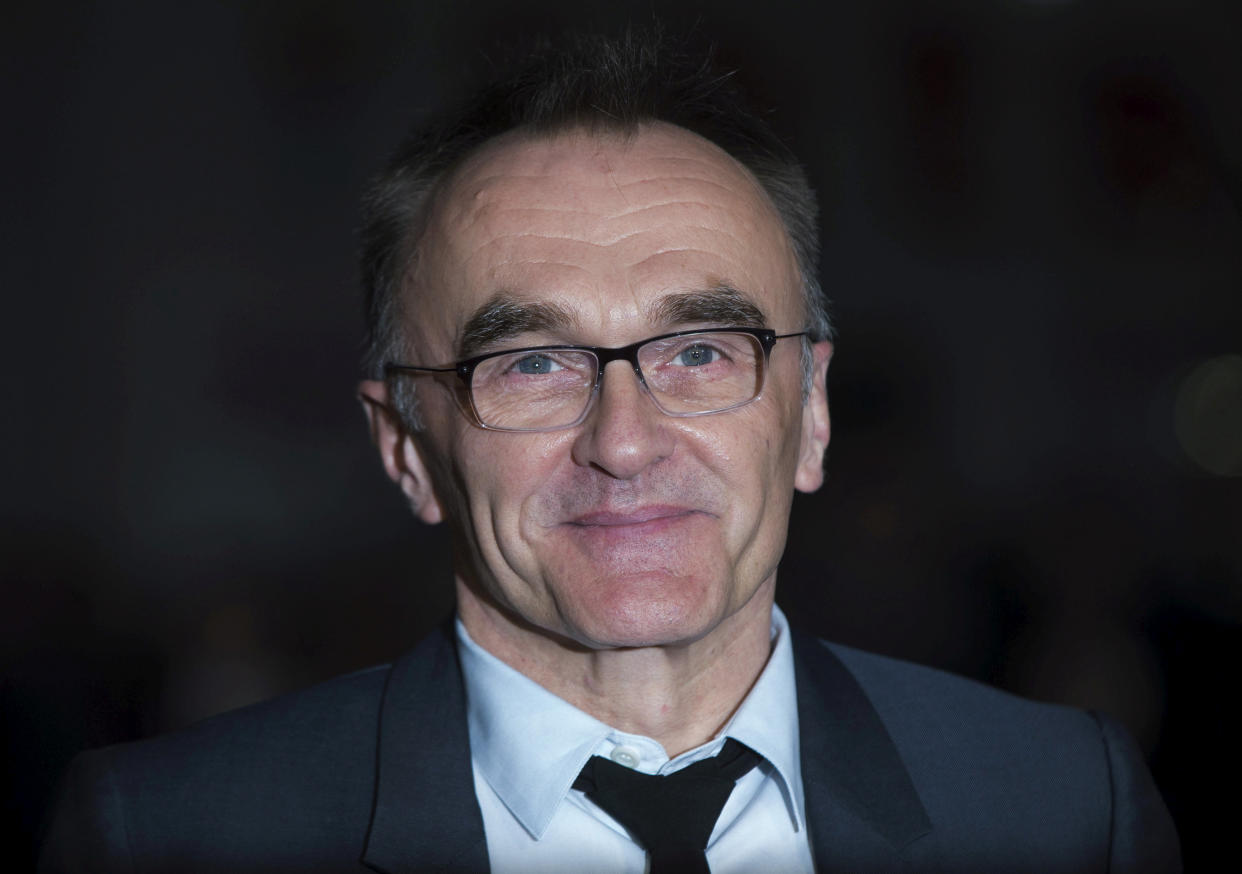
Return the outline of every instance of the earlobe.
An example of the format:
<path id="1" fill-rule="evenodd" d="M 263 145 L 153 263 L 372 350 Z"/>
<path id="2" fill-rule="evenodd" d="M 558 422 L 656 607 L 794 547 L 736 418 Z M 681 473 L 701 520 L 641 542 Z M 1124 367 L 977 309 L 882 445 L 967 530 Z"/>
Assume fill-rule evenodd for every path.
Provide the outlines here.
<path id="1" fill-rule="evenodd" d="M 813 374 L 811 390 L 803 408 L 802 433 L 799 461 L 794 484 L 797 490 L 808 493 L 818 490 L 824 481 L 824 457 L 830 438 L 830 421 L 826 382 L 826 375 L 833 351 L 833 344 L 827 340 L 813 343 Z"/>
<path id="2" fill-rule="evenodd" d="M 359 385 L 358 396 L 367 419 L 372 440 L 378 451 L 386 473 L 404 492 L 416 517 L 428 524 L 435 524 L 443 520 L 442 508 L 435 491 L 421 447 L 404 425 L 390 403 L 386 384 L 379 380 L 364 380 Z"/>

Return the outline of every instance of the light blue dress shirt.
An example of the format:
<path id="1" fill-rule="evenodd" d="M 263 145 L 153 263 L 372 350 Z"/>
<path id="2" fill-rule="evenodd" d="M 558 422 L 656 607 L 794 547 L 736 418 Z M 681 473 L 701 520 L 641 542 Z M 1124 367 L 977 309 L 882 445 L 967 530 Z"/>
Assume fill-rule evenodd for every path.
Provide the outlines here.
<path id="1" fill-rule="evenodd" d="M 479 647 L 458 620 L 456 627 L 467 696 L 469 731 L 476 794 L 481 808 L 492 871 L 501 874 L 570 874 L 644 874 L 647 854 L 616 821 L 571 786 L 591 755 L 605 756 L 647 774 L 668 774 L 717 753 L 730 736 L 761 754 L 765 761 L 739 780 L 714 829 L 706 853 L 712 874 L 749 874 L 756 871 L 812 873 L 813 866 L 806 832 L 792 648 L 786 618 L 774 607 L 771 624 L 773 648 L 766 667 L 730 721 L 715 739 L 671 759 L 655 739 L 618 731 L 569 704 Z"/>

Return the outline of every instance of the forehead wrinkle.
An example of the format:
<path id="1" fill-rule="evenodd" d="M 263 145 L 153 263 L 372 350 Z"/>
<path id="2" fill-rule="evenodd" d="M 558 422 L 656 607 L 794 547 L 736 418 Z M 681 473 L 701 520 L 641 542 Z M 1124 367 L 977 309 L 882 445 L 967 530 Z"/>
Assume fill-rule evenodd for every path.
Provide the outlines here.
<path id="1" fill-rule="evenodd" d="M 539 231 L 524 231 L 495 236 L 484 245 L 486 247 L 530 239 L 549 240 L 579 244 L 599 248 L 608 246 L 617 240 L 596 241 L 584 239 L 577 235 L 566 233 L 555 233 Z M 624 239 L 634 234 L 626 234 L 616 239 Z"/>
<path id="2" fill-rule="evenodd" d="M 459 223 L 485 228 L 517 223 L 525 227 L 524 232 L 513 234 L 497 233 L 491 242 L 527 238 L 580 241 L 589 245 L 611 245 L 648 231 L 660 231 L 659 227 L 632 228 L 622 233 L 606 234 L 608 226 L 640 220 L 648 213 L 680 213 L 679 221 L 685 222 L 688 214 L 705 218 L 722 208 L 731 214 L 739 213 L 738 186 L 695 176 L 648 178 L 622 184 L 625 189 L 663 187 L 672 182 L 685 182 L 703 187 L 692 196 L 668 197 L 654 202 L 649 198 L 640 198 L 642 204 L 629 207 L 630 198 L 621 193 L 627 207 L 616 211 L 583 210 L 572 200 L 555 200 L 560 193 L 573 194 L 574 185 L 547 185 L 547 179 L 527 176 L 516 177 L 528 182 L 544 181 L 538 189 L 520 191 L 524 198 L 516 203 L 510 201 L 513 192 L 495 191 L 513 180 L 496 174 L 492 191 L 476 190 L 469 203 L 460 204 Z M 705 230 L 719 230 L 711 223 L 700 226 Z"/>
<path id="3" fill-rule="evenodd" d="M 597 239 L 587 239 L 576 233 L 548 231 L 520 231 L 495 235 L 482 244 L 470 256 L 470 261 L 496 248 L 510 245 L 519 246 L 526 240 L 547 241 L 583 246 L 595 249 L 607 249 L 640 237 L 667 234 L 666 228 L 645 226 L 639 228 L 619 231 L 607 238 L 598 233 L 592 234 Z M 723 227 L 712 224 L 702 223 L 684 229 L 686 233 L 723 235 L 734 247 L 742 244 L 741 239 Z M 655 255 L 668 251 L 693 250 L 692 246 L 670 246 L 651 253 Z M 520 261 L 531 263 L 551 259 L 524 258 Z"/>
<path id="4" fill-rule="evenodd" d="M 587 270 L 574 250 L 583 246 L 590 250 L 599 249 L 605 246 L 570 234 L 526 231 L 500 234 L 490 237 L 462 255 L 462 270 L 499 285 L 504 285 L 496 278 L 512 270 L 535 264 L 556 264 L 579 272 Z"/>
<path id="5" fill-rule="evenodd" d="M 695 176 L 660 176 L 655 178 L 646 178 L 618 184 L 617 188 L 623 191 L 652 186 L 664 187 L 671 183 L 687 183 L 694 186 L 715 189 L 729 196 L 728 200 L 738 198 L 738 189 L 736 185 L 732 185 L 710 178 Z M 682 202 L 681 200 L 671 202 Z"/>
<path id="6" fill-rule="evenodd" d="M 650 224 L 634 227 L 627 222 L 629 229 L 609 238 L 608 245 L 631 243 L 636 246 L 644 242 L 644 238 L 655 236 L 659 241 L 670 236 L 669 224 L 673 224 L 674 239 L 656 246 L 642 257 L 638 257 L 633 263 L 640 263 L 648 258 L 665 252 L 683 250 L 710 253 L 715 245 L 723 243 L 725 248 L 718 250 L 718 255 L 730 252 L 745 252 L 748 247 L 747 241 L 752 240 L 754 236 L 763 233 L 763 227 L 752 224 L 743 225 L 744 237 L 729 227 L 729 222 L 723 221 L 708 207 L 697 213 L 691 221 Z"/>
<path id="7" fill-rule="evenodd" d="M 528 229 L 532 226 L 558 228 L 573 227 L 579 234 L 588 233 L 603 220 L 593 211 L 558 205 L 524 204 L 493 205 L 483 206 L 473 212 L 460 224 L 477 227 L 494 238 L 501 238 L 515 235 L 500 230 L 513 224 Z M 518 235 L 538 235 L 538 231 L 527 230 Z"/>
<path id="8" fill-rule="evenodd" d="M 671 199 L 655 203 L 651 203 L 624 211 L 608 217 L 607 222 L 612 223 L 629 219 L 654 210 L 683 209 L 692 209 L 696 211 L 710 214 L 716 207 L 713 203 L 699 200 Z"/>
<path id="9" fill-rule="evenodd" d="M 635 190 L 654 188 L 661 189 L 670 184 L 684 183 L 703 188 L 692 197 L 674 197 L 653 202 L 649 198 L 639 206 L 602 214 L 597 211 L 578 208 L 572 201 L 557 200 L 561 195 L 578 193 L 578 187 L 555 176 L 541 177 L 528 175 L 507 177 L 497 175 L 477 186 L 472 197 L 463 198 L 466 202 L 459 206 L 461 216 L 469 215 L 471 222 L 486 222 L 494 217 L 511 215 L 529 217 L 545 213 L 551 216 L 602 221 L 614 221 L 662 207 L 692 207 L 701 209 L 730 208 L 739 195 L 738 187 L 712 178 L 685 175 L 663 176 L 620 182 L 609 175 L 607 187 L 616 191 L 628 205 Z M 505 202 L 516 195 L 523 199 L 520 203 Z M 718 199 L 710 196 L 717 193 L 725 195 Z"/>
<path id="10" fill-rule="evenodd" d="M 580 221 L 584 219 L 598 220 L 599 216 L 591 211 L 566 206 L 525 204 L 527 205 L 490 206 L 480 209 L 474 221 L 479 222 L 486 222 L 495 216 L 499 216 L 503 219 L 514 217 L 529 219 L 546 215 L 556 218 L 570 218 Z"/>
<path id="11" fill-rule="evenodd" d="M 642 178 L 622 183 L 621 187 L 627 189 L 649 185 L 663 185 L 671 183 L 683 183 L 717 190 L 725 195 L 726 202 L 754 198 L 763 205 L 763 209 L 779 219 L 779 214 L 768 193 L 751 172 L 731 157 L 722 153 L 730 165 L 727 173 L 734 178 L 722 178 L 721 169 L 710 162 L 697 157 L 671 155 L 652 159 L 667 164 L 678 165 L 675 170 L 647 174 Z M 689 165 L 701 172 L 690 172 L 683 165 Z"/>
<path id="12" fill-rule="evenodd" d="M 632 267 L 641 267 L 651 260 L 667 254 L 681 252 L 705 255 L 709 257 L 718 258 L 720 253 L 709 243 L 705 245 L 701 237 L 680 245 L 668 245 L 640 253 L 642 255 L 630 262 Z M 745 251 L 748 242 L 737 235 L 722 227 L 701 226 L 696 229 L 696 234 L 721 238 L 737 251 Z M 630 238 L 643 236 L 648 231 L 638 231 L 626 236 Z"/>
<path id="13" fill-rule="evenodd" d="M 493 234 L 466 258 L 471 262 L 500 248 L 508 249 L 505 260 L 528 262 L 550 260 L 545 257 L 532 259 L 521 256 L 523 243 L 527 241 L 552 241 L 573 246 L 582 246 L 595 250 L 606 249 L 651 235 L 662 235 L 668 232 L 666 227 L 645 225 L 637 228 L 629 227 L 606 236 L 598 226 L 584 233 L 565 230 L 560 228 L 517 231 Z M 695 236 L 706 235 L 723 237 L 730 249 L 741 251 L 745 246 L 745 240 L 722 223 L 713 220 L 693 223 L 682 227 L 682 232 Z M 712 215 L 710 205 L 670 202 L 672 203 L 635 209 L 630 216 L 652 209 L 689 206 L 700 207 L 705 218 Z M 648 258 L 671 251 L 693 251 L 700 247 L 683 245 L 663 247 L 648 253 L 635 263 L 640 264 Z M 747 226 L 755 233 L 763 233 L 763 227 Z M 615 224 L 618 219 L 609 219 L 605 224 Z"/>

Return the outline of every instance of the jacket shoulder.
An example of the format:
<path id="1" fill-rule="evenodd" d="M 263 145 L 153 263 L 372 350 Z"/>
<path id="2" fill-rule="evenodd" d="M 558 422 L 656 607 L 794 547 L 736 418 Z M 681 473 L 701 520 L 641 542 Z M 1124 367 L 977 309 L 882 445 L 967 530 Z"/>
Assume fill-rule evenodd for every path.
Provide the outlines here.
<path id="1" fill-rule="evenodd" d="M 1080 798 L 1106 789 L 1109 781 L 1108 739 L 1104 734 L 1100 716 L 1077 708 L 1030 700 L 946 671 L 821 641 L 851 672 L 912 769 L 951 781 L 952 775 L 974 771 L 995 777 L 976 784 L 978 792 L 986 792 L 989 784 L 1016 784 L 1021 776 L 1028 788 L 1057 795 L 1072 788 Z"/>
<path id="2" fill-rule="evenodd" d="M 975 680 L 943 670 L 826 641 L 818 641 L 842 662 L 858 681 L 882 715 L 897 717 L 914 703 L 925 715 L 977 725 L 976 717 L 987 716 L 991 722 L 1017 722 L 1028 730 L 1032 724 L 1047 725 L 1051 731 L 1082 731 L 1098 733 L 1094 719 L 1086 712 L 1073 707 L 1030 700 Z"/>
<path id="3" fill-rule="evenodd" d="M 295 870 L 317 870 L 349 856 L 356 863 L 367 824 L 374 787 L 379 714 L 390 667 L 386 665 L 347 675 L 265 702 L 215 716 L 163 736 L 81 753 L 71 764 L 41 860 L 41 870 L 253 870 L 254 860 L 271 859 L 272 847 L 296 848 Z"/>
<path id="4" fill-rule="evenodd" d="M 1012 855 L 1019 843 L 1014 835 L 1034 836 L 1049 863 L 1045 870 L 1058 870 L 1055 848 L 1063 848 L 1065 870 L 1180 871 L 1177 835 L 1137 744 L 1118 721 L 1098 713 L 1062 705 L 1033 701 L 948 672 L 835 644 L 820 641 L 848 670 L 872 704 L 895 744 L 934 826 L 932 845 L 949 839 L 999 861 Z"/>
<path id="5" fill-rule="evenodd" d="M 299 775 L 295 765 L 301 756 L 313 756 L 318 764 L 315 770 L 321 780 L 345 762 L 335 761 L 350 748 L 356 750 L 350 759 L 373 755 L 375 730 L 390 665 L 383 665 L 335 678 L 273 699 L 214 716 L 168 734 L 145 740 L 106 748 L 97 752 L 107 757 L 119 775 L 143 774 L 146 787 L 174 791 L 190 777 L 219 780 L 225 773 L 252 782 L 273 772 L 286 770 L 291 778 Z M 164 766 L 175 766 L 177 778 L 149 784 Z"/>

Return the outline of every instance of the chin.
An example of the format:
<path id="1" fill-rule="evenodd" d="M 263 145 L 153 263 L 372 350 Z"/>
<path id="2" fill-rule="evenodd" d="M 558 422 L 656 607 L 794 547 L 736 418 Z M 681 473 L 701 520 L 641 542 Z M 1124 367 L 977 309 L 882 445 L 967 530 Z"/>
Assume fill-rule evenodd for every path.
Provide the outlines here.
<path id="1" fill-rule="evenodd" d="M 687 644 L 701 639 L 717 627 L 727 615 L 722 587 L 710 586 L 692 577 L 671 578 L 664 574 L 641 574 L 600 580 L 597 593 L 600 597 L 575 605 L 564 617 L 567 625 L 576 632 L 570 635 L 591 648 L 622 648 Z"/>

